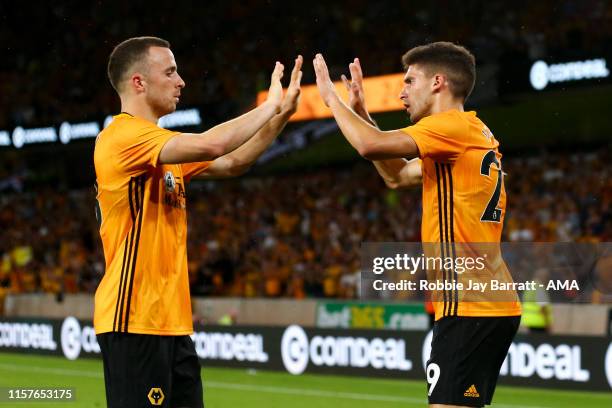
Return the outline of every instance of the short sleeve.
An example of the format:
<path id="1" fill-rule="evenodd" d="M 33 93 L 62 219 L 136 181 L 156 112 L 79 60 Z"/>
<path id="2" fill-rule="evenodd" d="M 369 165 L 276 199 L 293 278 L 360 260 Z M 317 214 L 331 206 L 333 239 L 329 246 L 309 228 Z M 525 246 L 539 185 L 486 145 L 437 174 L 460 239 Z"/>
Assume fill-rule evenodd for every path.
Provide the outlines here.
<path id="1" fill-rule="evenodd" d="M 209 168 L 213 161 L 205 161 L 202 162 L 185 163 L 181 165 L 182 167 L 183 177 L 187 183 L 192 177 L 197 175 Z"/>
<path id="2" fill-rule="evenodd" d="M 116 140 L 118 151 L 118 155 L 119 165 L 130 172 L 146 170 L 148 168 L 157 166 L 159 155 L 164 145 L 173 137 L 180 133 L 167 130 L 159 127 L 152 123 L 148 123 L 139 121 L 137 124 L 132 124 L 121 131 Z"/>
<path id="3" fill-rule="evenodd" d="M 401 131 L 411 136 L 417 145 L 419 150 L 419 156 L 421 159 L 430 158 L 437 161 L 446 162 L 453 162 L 462 154 L 466 147 L 466 143 L 467 127 L 465 122 L 459 118 L 453 115 L 433 115 L 422 119 L 414 125 L 401 129 Z"/>

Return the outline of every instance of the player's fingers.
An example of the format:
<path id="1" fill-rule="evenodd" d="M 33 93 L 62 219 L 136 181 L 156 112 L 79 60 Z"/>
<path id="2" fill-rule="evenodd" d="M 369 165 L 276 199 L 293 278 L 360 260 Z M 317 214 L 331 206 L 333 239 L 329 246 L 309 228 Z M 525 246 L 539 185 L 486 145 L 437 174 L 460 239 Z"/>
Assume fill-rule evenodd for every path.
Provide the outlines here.
<path id="1" fill-rule="evenodd" d="M 323 69 L 319 56 L 319 54 L 317 54 L 314 59 L 313 62 L 313 64 L 316 76 L 318 77 L 322 77 L 323 75 Z"/>
<path id="2" fill-rule="evenodd" d="M 351 84 L 347 78 L 343 73 L 341 76 L 341 79 L 345 86 L 348 91 L 352 90 L 351 89 Z"/>
<path id="3" fill-rule="evenodd" d="M 327 82 L 331 82 L 329 75 L 329 72 L 324 59 L 322 55 L 321 54 L 317 54 L 315 58 L 316 63 L 315 67 L 315 71 L 318 80 L 326 81 Z"/>
<path id="4" fill-rule="evenodd" d="M 292 72 L 291 71 L 291 76 L 290 86 L 292 85 L 291 84 L 295 84 L 298 79 L 301 69 L 303 62 L 303 58 L 300 54 L 295 60 L 294 66 Z M 299 86 L 299 82 L 297 85 Z"/>
<path id="5" fill-rule="evenodd" d="M 272 75 L 272 79 L 275 80 L 280 80 L 282 77 L 283 75 L 284 65 L 277 61 L 275 65 L 274 71 L 273 71 Z"/>
<path id="6" fill-rule="evenodd" d="M 298 87 L 299 88 L 301 83 L 302 75 L 303 77 L 303 73 L 301 70 L 298 72 L 298 76 L 296 82 L 296 87 Z"/>
<path id="7" fill-rule="evenodd" d="M 362 69 L 360 63 L 360 62 L 359 58 L 356 58 L 355 57 L 354 62 L 361 73 Z"/>
<path id="8" fill-rule="evenodd" d="M 327 68 L 326 63 L 322 54 L 318 53 L 316 56 L 316 58 L 320 66 L 320 69 L 323 70 L 327 70 Z"/>
<path id="9" fill-rule="evenodd" d="M 360 67 L 355 61 L 354 63 L 350 64 L 351 75 L 354 82 L 361 83 L 362 79 L 362 73 Z"/>

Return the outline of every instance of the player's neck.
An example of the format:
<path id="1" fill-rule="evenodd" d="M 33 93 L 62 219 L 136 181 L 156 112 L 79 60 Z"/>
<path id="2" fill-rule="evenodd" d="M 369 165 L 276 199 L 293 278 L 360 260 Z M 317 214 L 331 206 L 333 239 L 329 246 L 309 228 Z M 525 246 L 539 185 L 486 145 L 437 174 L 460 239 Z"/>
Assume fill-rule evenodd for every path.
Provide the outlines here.
<path id="1" fill-rule="evenodd" d="M 126 98 L 121 100 L 121 111 L 129 114 L 133 116 L 141 118 L 156 124 L 159 120 L 159 116 L 154 112 L 148 104 L 141 103 L 141 101 L 130 100 Z"/>
<path id="2" fill-rule="evenodd" d="M 433 106 L 432 104 L 431 114 L 435 114 L 445 112 L 453 109 L 462 112 L 464 111 L 463 102 L 457 99 L 444 97 L 441 94 L 439 97 L 434 99 Z"/>

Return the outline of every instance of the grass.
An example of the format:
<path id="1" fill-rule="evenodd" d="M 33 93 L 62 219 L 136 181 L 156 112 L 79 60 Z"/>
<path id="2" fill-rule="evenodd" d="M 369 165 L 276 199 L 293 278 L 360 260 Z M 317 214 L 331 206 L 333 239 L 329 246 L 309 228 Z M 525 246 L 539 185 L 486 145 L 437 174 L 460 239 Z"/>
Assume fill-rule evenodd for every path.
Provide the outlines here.
<path id="1" fill-rule="evenodd" d="M 323 408 L 426 407 L 424 381 L 395 380 L 319 375 L 292 376 L 286 373 L 257 371 L 241 369 L 203 368 L 202 372 L 205 391 L 205 407 L 210 408 L 240 407 L 257 408 L 305 408 L 318 407 Z M 69 361 L 63 358 L 17 354 L 0 353 L 0 389 L 4 394 L 0 399 L 5 401 L 6 387 L 37 387 L 74 388 L 76 397 L 75 401 L 61 403 L 53 402 L 0 402 L 0 407 L 64 407 L 68 408 L 87 407 L 105 407 L 104 385 L 101 360 L 87 360 Z M 612 407 L 612 393 L 582 392 L 499 386 L 496 392 L 493 406 L 504 408 L 541 408 Z"/>

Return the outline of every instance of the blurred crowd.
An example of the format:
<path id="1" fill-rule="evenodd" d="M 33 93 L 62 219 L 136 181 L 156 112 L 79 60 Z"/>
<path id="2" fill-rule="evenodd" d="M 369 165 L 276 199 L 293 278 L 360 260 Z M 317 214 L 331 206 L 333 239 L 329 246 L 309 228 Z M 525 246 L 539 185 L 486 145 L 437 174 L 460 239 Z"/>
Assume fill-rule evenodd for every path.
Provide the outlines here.
<path id="1" fill-rule="evenodd" d="M 192 293 L 197 296 L 290 297 L 298 299 L 308 297 L 353 298 L 358 296 L 361 242 L 420 241 L 421 190 L 388 190 L 371 165 L 361 162 L 345 167 L 266 177 L 246 177 L 229 181 L 193 181 L 188 188 L 188 239 L 189 271 Z M 0 291 L 7 293 L 49 292 L 58 294 L 94 291 L 104 272 L 104 260 L 94 215 L 94 194 L 92 190 L 62 191 L 49 189 L 16 194 L 5 193 L 0 196 Z M 604 147 L 587 153 L 544 153 L 526 158 L 504 158 L 508 202 L 503 241 L 550 242 L 611 242 L 612 235 L 612 148 Z"/>
<path id="2" fill-rule="evenodd" d="M 289 64 L 298 52 L 308 60 L 317 52 L 325 53 L 334 79 L 347 70 L 346 64 L 359 56 L 368 75 L 398 72 L 401 68 L 400 57 L 408 48 L 430 41 L 451 40 L 466 45 L 475 53 L 479 64 L 502 66 L 538 58 L 571 58 L 575 52 L 585 55 L 609 53 L 612 42 L 612 7 L 605 0 L 517 1 L 510 6 L 504 1 L 411 2 L 354 0 L 350 2 L 310 2 L 307 7 L 298 2 L 249 0 L 241 2 L 148 2 L 146 8 L 135 2 L 58 2 L 29 7 L 26 14 L 22 4 L 15 2 L 0 2 L 0 46 L 3 51 L 0 69 L 0 129 L 57 125 L 64 120 L 73 121 L 94 120 L 119 111 L 118 99 L 105 77 L 107 58 L 114 45 L 131 36 L 157 35 L 170 41 L 187 88 L 183 92 L 182 105 L 201 106 L 206 113 L 205 124 L 214 124 L 235 115 L 253 103 L 257 91 L 267 88 L 269 75 L 277 59 Z M 313 83 L 313 72 L 307 63 L 303 83 Z"/>

